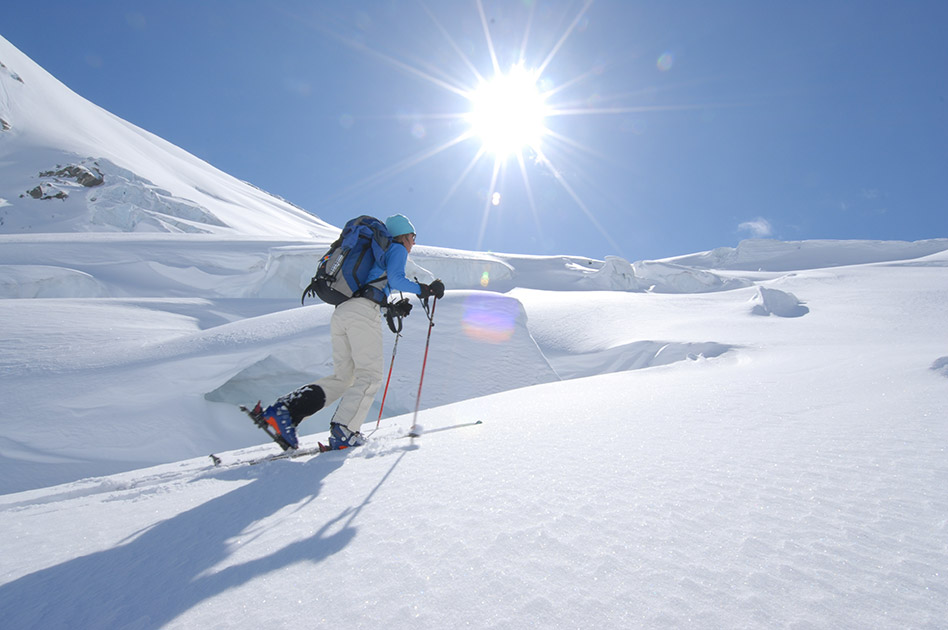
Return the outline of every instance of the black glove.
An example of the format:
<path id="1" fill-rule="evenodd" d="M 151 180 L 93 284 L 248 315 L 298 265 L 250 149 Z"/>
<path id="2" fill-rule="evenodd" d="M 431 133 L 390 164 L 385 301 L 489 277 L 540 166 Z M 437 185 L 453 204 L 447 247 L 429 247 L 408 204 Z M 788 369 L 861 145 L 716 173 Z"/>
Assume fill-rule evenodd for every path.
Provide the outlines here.
<path id="1" fill-rule="evenodd" d="M 301 298 L 301 305 L 304 304 L 306 297 L 317 298 L 316 286 L 318 277 L 314 276 L 311 281 L 309 285 L 304 291 Z"/>
<path id="2" fill-rule="evenodd" d="M 386 320 L 391 331 L 396 334 L 400 333 L 402 329 L 402 319 L 408 316 L 412 308 L 411 304 L 407 298 L 403 298 L 395 302 L 386 304 Z"/>
<path id="3" fill-rule="evenodd" d="M 388 314 L 393 317 L 405 318 L 411 313 L 412 305 L 408 299 L 409 298 L 403 298 L 395 302 L 388 304 Z"/>
<path id="4" fill-rule="evenodd" d="M 437 299 L 443 298 L 445 289 L 443 282 L 438 278 L 429 285 L 420 284 L 421 290 L 419 297 L 424 300 L 433 295 Z"/>

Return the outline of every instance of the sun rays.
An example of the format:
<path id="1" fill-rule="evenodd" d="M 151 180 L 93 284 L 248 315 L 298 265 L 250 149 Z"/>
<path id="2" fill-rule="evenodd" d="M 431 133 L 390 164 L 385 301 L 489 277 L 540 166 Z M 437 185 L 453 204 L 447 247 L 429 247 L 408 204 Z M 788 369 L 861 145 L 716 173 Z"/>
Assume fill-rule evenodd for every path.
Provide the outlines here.
<path id="1" fill-rule="evenodd" d="M 490 171 L 489 181 L 482 185 L 483 193 L 479 198 L 481 216 L 475 249 L 483 249 L 492 211 L 505 200 L 504 186 L 508 176 L 519 177 L 537 231 L 542 235 L 543 209 L 538 206 L 530 176 L 541 170 L 568 196 L 590 224 L 618 254 L 622 249 L 580 196 L 566 174 L 573 171 L 564 167 L 577 152 L 601 158 L 595 149 L 584 145 L 561 130 L 553 131 L 547 122 L 558 117 L 614 115 L 644 111 L 644 108 L 622 106 L 596 107 L 578 100 L 556 104 L 555 99 L 596 73 L 589 71 L 560 81 L 559 86 L 544 88 L 540 86 L 554 85 L 543 76 L 556 63 L 570 37 L 586 17 L 594 0 L 586 0 L 559 34 L 546 34 L 553 43 L 533 64 L 526 53 L 533 31 L 537 2 L 530 3 L 521 37 L 501 39 L 493 31 L 481 0 L 475 2 L 489 59 L 473 58 L 450 32 L 427 5 L 421 3 L 422 8 L 461 63 L 468 78 L 453 76 L 447 67 L 433 67 L 428 61 L 410 63 L 381 52 L 356 39 L 349 39 L 321 25 L 316 28 L 347 46 L 411 76 L 425 81 L 463 100 L 464 110 L 455 112 L 421 114 L 422 119 L 446 121 L 460 129 L 453 137 L 401 159 L 341 191 L 336 198 L 350 194 L 367 185 L 375 185 L 460 146 L 471 146 L 472 154 L 462 162 L 456 180 L 446 183 L 441 209 L 454 202 L 462 186 L 475 172 Z M 490 73 L 485 75 L 477 68 L 487 60 L 490 64 Z"/>

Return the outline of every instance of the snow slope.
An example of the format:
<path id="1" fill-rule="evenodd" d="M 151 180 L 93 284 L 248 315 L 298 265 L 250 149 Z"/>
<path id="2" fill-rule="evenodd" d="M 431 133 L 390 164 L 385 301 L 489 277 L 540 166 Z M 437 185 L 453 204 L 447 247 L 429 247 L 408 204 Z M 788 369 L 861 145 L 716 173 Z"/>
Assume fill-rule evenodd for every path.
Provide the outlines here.
<path id="1" fill-rule="evenodd" d="M 0 368 L 6 386 L 0 411 L 0 467 L 5 468 L 0 490 L 10 492 L 250 445 L 260 437 L 234 407 L 270 399 L 331 372 L 328 326 L 331 306 L 311 303 L 300 309 L 298 298 L 326 245 L 248 237 L 178 234 L 37 234 L 0 237 L 0 298 L 0 316 L 5 323 Z M 668 299 L 683 306 L 670 320 L 689 319 L 722 301 L 739 310 L 738 329 L 752 324 L 756 316 L 800 317 L 813 308 L 792 289 L 797 273 L 729 272 L 729 276 L 667 264 L 636 264 L 637 271 L 655 274 L 622 276 L 641 286 L 663 286 L 666 292 L 571 290 L 599 286 L 595 280 L 611 268 L 596 260 L 580 266 L 568 258 L 489 256 L 508 273 L 496 284 L 522 287 L 503 294 L 481 288 L 485 271 L 495 278 L 499 274 L 484 255 L 419 247 L 426 269 L 414 269 L 421 277 L 439 276 L 453 289 L 442 305 L 437 328 L 445 340 L 431 358 L 431 370 L 451 377 L 425 391 L 423 408 L 557 380 L 721 356 L 743 346 L 742 340 L 698 330 L 644 333 L 645 312 Z M 391 415 L 412 410 L 427 323 L 419 306 L 408 320 L 386 405 Z M 43 432 L 23 432 L 17 420 L 25 408 L 43 423 Z M 304 426 L 304 432 L 324 431 L 331 407 Z M 796 267 L 808 267 L 807 251 L 823 248 L 822 242 L 803 247 Z M 711 276 L 722 279 L 713 292 L 701 281 Z M 857 257 L 862 244 L 850 242 L 846 256 Z M 609 335 L 594 334 L 601 320 Z M 386 335 L 386 356 L 395 338 Z M 923 257 L 912 265 L 936 264 Z M 714 316 L 728 322 L 730 310 Z M 533 303 L 532 295 L 554 295 Z"/>
<path id="2" fill-rule="evenodd" d="M 172 232 L 328 238 L 335 230 L 309 213 L 222 172 L 185 151 L 113 115 L 75 94 L 0 36 L 0 233 L 103 231 Z"/>
<path id="3" fill-rule="evenodd" d="M 0 38 L 0 530 L 0 607 L 5 628 L 458 628 L 944 628 L 948 612 L 948 429 L 944 412 L 948 394 L 948 238 L 920 242 L 762 241 L 659 261 L 525 256 L 424 248 L 413 251 L 409 274 L 443 278 L 450 291 L 437 304 L 421 401 L 415 400 L 428 324 L 418 305 L 406 321 L 379 430 L 370 412 L 370 444 L 351 451 L 243 466 L 240 462 L 278 451 L 234 406 L 277 395 L 331 371 L 326 304 L 299 305 L 299 296 L 335 229 L 83 101 Z M 325 438 L 331 408 L 302 424 L 303 446 Z M 417 402 L 424 436 L 404 438 Z"/>
<path id="4" fill-rule="evenodd" d="M 230 465 L 257 453 L 274 452 L 272 444 L 220 454 L 221 468 L 205 457 L 0 496 L 1 606 L 12 627 L 82 627 L 153 628 L 296 626 L 303 620 L 316 627 L 698 627 L 941 628 L 948 612 L 948 511 L 945 415 L 948 338 L 942 319 L 948 303 L 947 254 L 917 260 L 800 271 L 759 281 L 756 287 L 716 293 L 676 294 L 515 290 L 509 295 L 452 291 L 437 308 L 425 398 L 475 387 L 482 372 L 506 378 L 535 371 L 547 381 L 427 409 L 419 416 L 428 433 L 415 441 L 397 437 L 411 422 L 410 414 L 388 419 L 362 450 L 249 466 Z M 127 430 L 88 448 L 88 458 L 116 450 L 147 459 L 146 451 L 190 436 L 149 426 L 148 407 L 185 383 L 207 383 L 211 368 L 303 338 L 325 335 L 325 308 L 316 306 L 248 316 L 196 332 L 196 313 L 221 312 L 224 300 L 6 300 L 3 305 L 51 304 L 65 336 L 85 342 L 100 364 L 86 369 L 37 356 L 20 385 L 51 377 L 78 402 L 97 378 L 113 395 L 98 403 L 101 422 L 123 407 L 142 415 L 122 415 Z M 760 287 L 802 297 L 810 311 L 801 317 L 755 315 Z M 425 321 L 413 313 L 398 356 L 407 388 L 417 376 Z M 238 419 L 218 412 L 214 427 L 221 444 L 237 432 L 247 444 L 262 441 Z M 474 298 L 523 305 L 488 323 L 467 303 Z M 110 323 L 112 341 L 95 340 L 82 324 L 84 308 Z M 21 326 L 47 327 L 38 307 L 15 315 Z M 461 321 L 474 311 L 480 329 L 466 331 Z M 192 416 L 193 432 L 211 419 Z M 147 377 L 116 384 L 128 372 Z"/>

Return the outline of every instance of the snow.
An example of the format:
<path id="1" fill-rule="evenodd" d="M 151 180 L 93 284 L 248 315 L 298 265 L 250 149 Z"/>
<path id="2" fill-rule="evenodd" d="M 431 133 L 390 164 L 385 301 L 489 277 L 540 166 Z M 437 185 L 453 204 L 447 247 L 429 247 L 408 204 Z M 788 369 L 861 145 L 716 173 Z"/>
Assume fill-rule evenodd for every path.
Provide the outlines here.
<path id="1" fill-rule="evenodd" d="M 274 197 L 248 186 L 81 100 L 0 39 L 0 117 L 11 126 L 0 134 L 0 433 L 0 609 L 9 628 L 343 627 L 348 628 L 944 628 L 948 612 L 948 327 L 948 242 L 762 241 L 659 261 L 525 256 L 417 247 L 408 275 L 442 278 L 450 291 L 437 302 L 418 420 L 426 432 L 409 439 L 428 326 L 419 303 L 405 323 L 379 428 L 379 398 L 365 426 L 371 442 L 358 450 L 250 465 L 238 463 L 279 451 L 235 406 L 273 397 L 330 372 L 329 306 L 299 298 L 336 229 Z M 95 158 L 106 181 L 125 189 L 129 206 L 117 205 L 101 220 L 102 189 L 58 182 L 67 200 L 19 197 L 67 153 Z M 301 425 L 303 446 L 325 439 L 331 408 Z M 93 153 L 78 130 L 103 139 Z M 386 370 L 395 336 L 385 332 Z M 40 208 L 62 213 L 40 222 Z"/>
<path id="2" fill-rule="evenodd" d="M 776 289 L 760 286 L 753 300 L 755 304 L 751 312 L 756 315 L 768 316 L 773 315 L 781 317 L 800 317 L 808 313 L 809 309 L 793 294 Z"/>

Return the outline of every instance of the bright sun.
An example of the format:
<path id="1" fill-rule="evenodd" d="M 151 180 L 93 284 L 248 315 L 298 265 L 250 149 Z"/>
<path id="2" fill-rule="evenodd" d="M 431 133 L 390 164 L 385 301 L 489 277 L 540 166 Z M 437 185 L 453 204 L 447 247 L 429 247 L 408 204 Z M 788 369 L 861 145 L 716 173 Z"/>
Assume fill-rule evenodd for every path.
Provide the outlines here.
<path id="1" fill-rule="evenodd" d="M 540 64 L 528 66 L 525 55 L 537 4 L 532 0 L 521 2 L 529 11 L 523 36 L 518 46 L 502 39 L 495 41 L 491 31 L 495 19 L 488 19 L 483 0 L 474 0 L 484 33 L 492 74 L 488 79 L 478 70 L 481 59 L 471 59 L 464 51 L 469 42 L 458 42 L 439 21 L 433 12 L 425 7 L 426 12 L 473 76 L 473 83 L 453 74 L 453 65 L 425 69 L 373 49 L 360 40 L 348 39 L 328 31 L 356 50 L 376 57 L 407 74 L 419 77 L 468 102 L 469 111 L 430 115 L 431 120 L 449 120 L 447 128 L 453 130 L 456 123 L 467 123 L 461 132 L 437 144 L 429 145 L 350 187 L 346 193 L 389 178 L 470 140 L 481 144 L 448 191 L 439 209 L 444 207 L 472 172 L 483 172 L 474 167 L 493 162 L 486 194 L 477 193 L 484 206 L 476 249 L 482 250 L 491 210 L 504 203 L 503 192 L 511 159 L 515 158 L 522 179 L 525 196 L 537 225 L 538 233 L 542 232 L 539 209 L 534 199 L 529 174 L 540 169 L 553 178 L 615 251 L 621 252 L 621 247 L 599 221 L 558 166 L 577 149 L 587 152 L 593 151 L 563 134 L 563 117 L 626 114 L 640 112 L 644 108 L 623 106 L 597 107 L 586 106 L 587 98 L 574 103 L 548 103 L 568 89 L 572 90 L 598 71 L 594 70 L 572 77 L 560 77 L 561 83 L 548 78 L 540 80 L 571 34 L 587 22 L 584 18 L 594 0 L 582 0 L 581 6 L 546 55 L 534 58 Z M 420 115 L 412 127 L 412 135 L 419 140 L 426 137 L 425 116 Z M 501 69 L 501 64 L 520 57 L 505 74 Z M 546 123 L 555 116 L 561 123 L 550 128 Z"/>
<path id="2" fill-rule="evenodd" d="M 499 74 L 489 81 L 484 82 L 469 95 L 472 108 L 468 118 L 474 134 L 481 138 L 484 151 L 501 158 L 520 153 L 524 148 L 531 147 L 538 151 L 546 130 L 544 122 L 548 109 L 538 88 L 536 75 L 515 64 L 507 74 Z"/>

